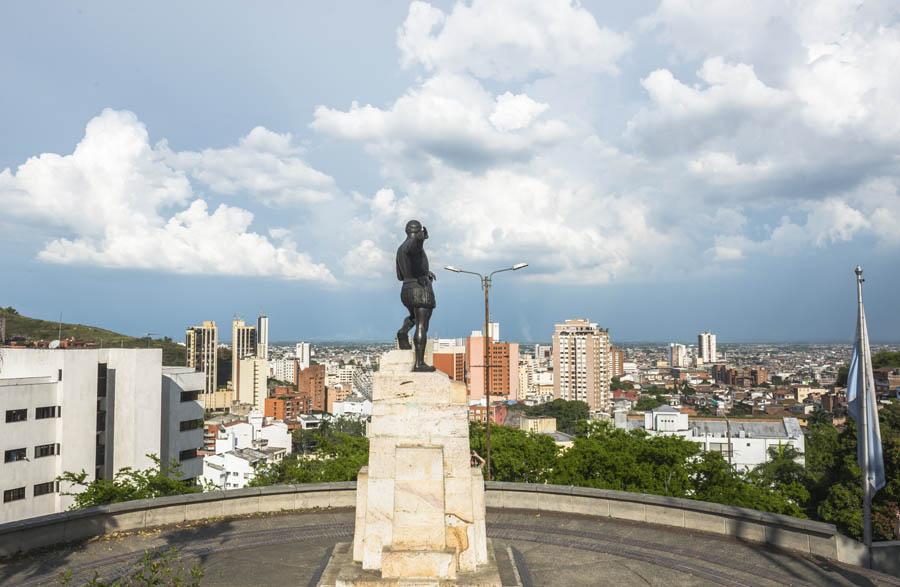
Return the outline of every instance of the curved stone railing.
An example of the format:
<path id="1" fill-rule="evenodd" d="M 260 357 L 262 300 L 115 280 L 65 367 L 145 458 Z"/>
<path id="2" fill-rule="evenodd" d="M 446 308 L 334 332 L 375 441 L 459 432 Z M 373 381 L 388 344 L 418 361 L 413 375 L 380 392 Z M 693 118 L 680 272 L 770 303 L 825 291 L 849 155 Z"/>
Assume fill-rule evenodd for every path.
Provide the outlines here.
<path id="1" fill-rule="evenodd" d="M 865 546 L 839 533 L 834 525 L 749 509 L 671 497 L 578 487 L 495 482 L 486 482 L 486 504 L 489 509 L 518 509 L 622 519 L 643 523 L 664 525 L 713 533 L 776 546 L 855 565 L 862 565 L 865 557 Z M 119 503 L 27 519 L 0 525 L 0 557 L 57 544 L 74 542 L 109 533 L 136 530 L 203 519 L 295 510 L 355 508 L 355 482 L 273 486 L 201 493 Z M 900 575 L 900 541 L 873 544 L 873 567 L 885 573 Z"/>

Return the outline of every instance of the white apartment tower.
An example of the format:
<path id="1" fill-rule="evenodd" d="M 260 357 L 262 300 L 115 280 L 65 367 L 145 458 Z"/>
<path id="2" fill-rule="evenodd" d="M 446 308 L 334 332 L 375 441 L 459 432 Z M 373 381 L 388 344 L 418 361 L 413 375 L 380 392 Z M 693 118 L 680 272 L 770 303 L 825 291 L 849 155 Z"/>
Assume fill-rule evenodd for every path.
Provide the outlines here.
<path id="1" fill-rule="evenodd" d="M 256 356 L 260 358 L 268 360 L 268 343 L 269 339 L 268 334 L 268 328 L 269 324 L 267 315 L 262 314 L 258 316 L 257 323 L 257 347 Z"/>
<path id="2" fill-rule="evenodd" d="M 687 349 L 686 345 L 675 343 L 670 343 L 669 348 L 669 365 L 674 368 L 685 367 L 689 366 L 688 363 Z"/>
<path id="3" fill-rule="evenodd" d="M 295 356 L 298 362 L 298 370 L 304 370 L 309 368 L 310 364 L 310 358 L 311 354 L 310 343 L 304 342 L 297 342 L 295 349 Z"/>
<path id="4" fill-rule="evenodd" d="M 73 502 L 73 496 L 62 495 L 76 488 L 55 480 L 65 472 L 88 472 L 88 482 L 98 478 L 110 478 L 123 467 L 145 469 L 154 465 L 148 454 L 180 459 L 186 479 L 203 471 L 195 450 L 202 445 L 203 407 L 195 400 L 200 391 L 205 389 L 205 376 L 186 367 L 176 368 L 185 381 L 165 380 L 161 366 L 162 354 L 160 349 L 44 349 L 2 348 L 0 353 L 0 452 L 5 457 L 0 466 L 0 523 L 65 511 Z"/>
<path id="5" fill-rule="evenodd" d="M 610 406 L 610 384 L 611 378 L 609 366 L 610 346 L 608 331 L 585 319 L 575 319 L 556 325 L 552 340 L 554 376 L 554 397 L 571 401 L 576 400 L 586 402 L 591 410 L 608 410 Z"/>
<path id="6" fill-rule="evenodd" d="M 255 326 L 245 324 L 244 320 L 235 318 L 232 323 L 232 367 L 231 380 L 236 398 L 239 394 L 238 386 L 239 378 L 239 370 L 240 360 L 246 357 L 257 355 L 257 331 Z"/>
<path id="7" fill-rule="evenodd" d="M 204 321 L 201 325 L 186 328 L 186 349 L 187 353 L 186 366 L 205 374 L 205 383 L 204 394 L 211 396 L 217 390 L 217 350 L 218 342 L 217 327 L 215 321 Z"/>
<path id="8" fill-rule="evenodd" d="M 698 335 L 698 357 L 705 363 L 712 363 L 717 360 L 716 341 L 716 335 L 709 332 L 703 332 Z"/>

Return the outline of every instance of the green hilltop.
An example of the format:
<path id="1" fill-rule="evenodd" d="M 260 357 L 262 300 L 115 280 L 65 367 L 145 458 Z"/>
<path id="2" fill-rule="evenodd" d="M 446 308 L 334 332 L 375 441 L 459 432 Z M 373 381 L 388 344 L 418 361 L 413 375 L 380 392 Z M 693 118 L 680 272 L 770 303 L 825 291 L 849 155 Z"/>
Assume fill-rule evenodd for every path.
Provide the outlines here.
<path id="1" fill-rule="evenodd" d="M 22 315 L 12 307 L 0 308 L 0 317 L 6 318 L 6 339 L 23 338 L 27 341 L 49 341 L 59 338 L 65 339 L 73 338 L 79 343 L 92 343 L 104 348 L 118 347 L 123 348 L 161 348 L 163 352 L 163 365 L 184 365 L 186 361 L 186 349 L 168 337 L 160 339 L 130 336 L 94 326 L 68 323 L 60 323 L 56 321 L 33 318 Z"/>

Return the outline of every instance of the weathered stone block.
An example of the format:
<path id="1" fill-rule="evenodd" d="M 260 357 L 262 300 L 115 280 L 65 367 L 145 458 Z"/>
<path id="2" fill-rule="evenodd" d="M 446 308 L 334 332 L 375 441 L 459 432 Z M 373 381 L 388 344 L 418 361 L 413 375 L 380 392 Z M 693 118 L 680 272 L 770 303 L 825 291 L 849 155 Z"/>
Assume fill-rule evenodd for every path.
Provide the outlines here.
<path id="1" fill-rule="evenodd" d="M 398 550 L 391 548 L 385 550 L 382 556 L 382 578 L 422 578 L 455 579 L 457 575 L 455 552 L 447 550 L 435 551 Z"/>
<path id="2" fill-rule="evenodd" d="M 573 495 L 571 498 L 571 512 L 577 514 L 592 516 L 608 517 L 611 515 L 610 510 L 610 501 L 605 499 Z"/>
<path id="3" fill-rule="evenodd" d="M 259 512 L 259 495 L 255 496 L 243 497 L 223 500 L 223 514 L 226 516 L 250 514 Z"/>
<path id="4" fill-rule="evenodd" d="M 316 491 L 314 492 L 301 492 L 295 493 L 295 500 L 294 509 L 300 510 L 319 509 L 325 509 L 330 507 L 331 503 L 330 492 Z"/>
<path id="5" fill-rule="evenodd" d="M 185 522 L 185 504 L 180 504 L 167 507 L 153 507 L 147 510 L 145 516 L 145 527 L 151 527 Z"/>
<path id="6" fill-rule="evenodd" d="M 722 534 L 726 533 L 725 522 L 726 519 L 718 515 L 688 510 L 684 510 L 684 527 L 692 530 Z"/>
<path id="7" fill-rule="evenodd" d="M 725 518 L 725 533 L 743 539 L 758 542 L 766 542 L 766 530 L 765 525 L 752 522 L 740 519 L 730 518 Z"/>
<path id="8" fill-rule="evenodd" d="M 555 512 L 571 512 L 572 504 L 571 499 L 571 495 L 558 494 L 554 493 L 537 493 L 538 509 L 542 511 Z"/>
<path id="9" fill-rule="evenodd" d="M 809 535 L 809 540 L 810 554 L 820 556 L 831 559 L 837 559 L 837 545 L 834 536 L 825 536 Z"/>
<path id="10" fill-rule="evenodd" d="M 646 504 L 645 509 L 646 522 L 650 523 L 681 527 L 684 527 L 684 510 L 679 508 L 672 508 L 661 506 Z"/>
<path id="11" fill-rule="evenodd" d="M 616 501 L 614 500 L 609 502 L 609 513 L 610 517 L 637 521 L 646 521 L 645 504 L 623 501 Z"/>
<path id="12" fill-rule="evenodd" d="M 770 544 L 783 548 L 795 550 L 806 553 L 810 552 L 809 538 L 808 534 L 777 527 L 767 526 L 765 529 L 765 541 Z"/>
<path id="13" fill-rule="evenodd" d="M 296 500 L 292 493 L 281 493 L 277 494 L 260 495 L 258 502 L 258 511 L 263 512 L 271 512 L 288 511 L 294 509 Z"/>
<path id="14" fill-rule="evenodd" d="M 509 509 L 525 509 L 538 510 L 538 494 L 530 492 L 506 491 L 502 491 L 502 499 L 503 507 Z"/>

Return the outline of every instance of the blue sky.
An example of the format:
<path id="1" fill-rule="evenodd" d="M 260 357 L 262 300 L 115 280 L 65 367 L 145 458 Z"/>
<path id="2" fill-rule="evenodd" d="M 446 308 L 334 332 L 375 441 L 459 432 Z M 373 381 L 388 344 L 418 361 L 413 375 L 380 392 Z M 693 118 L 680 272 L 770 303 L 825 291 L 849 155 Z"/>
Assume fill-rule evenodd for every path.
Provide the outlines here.
<path id="1" fill-rule="evenodd" d="M 492 312 L 509 340 L 548 340 L 554 321 L 585 316 L 609 328 L 614 340 L 692 340 L 700 330 L 714 330 L 723 341 L 850 341 L 854 330 L 854 264 L 865 266 L 867 313 L 873 340 L 900 340 L 900 194 L 900 85 L 894 69 L 900 49 L 900 13 L 895 2 L 765 0 L 744 5 L 726 1 L 603 2 L 471 0 L 464 2 L 216 2 L 125 4 L 115 2 L 5 3 L 0 6 L 0 250 L 0 303 L 34 316 L 97 324 L 134 334 L 153 332 L 180 338 L 187 324 L 268 312 L 272 339 L 388 339 L 403 317 L 392 259 L 406 220 L 419 217 L 429 228 L 431 264 L 487 270 L 527 260 L 529 269 L 496 278 Z M 438 271 L 434 334 L 461 337 L 480 324 L 480 291 L 474 278 Z"/>

